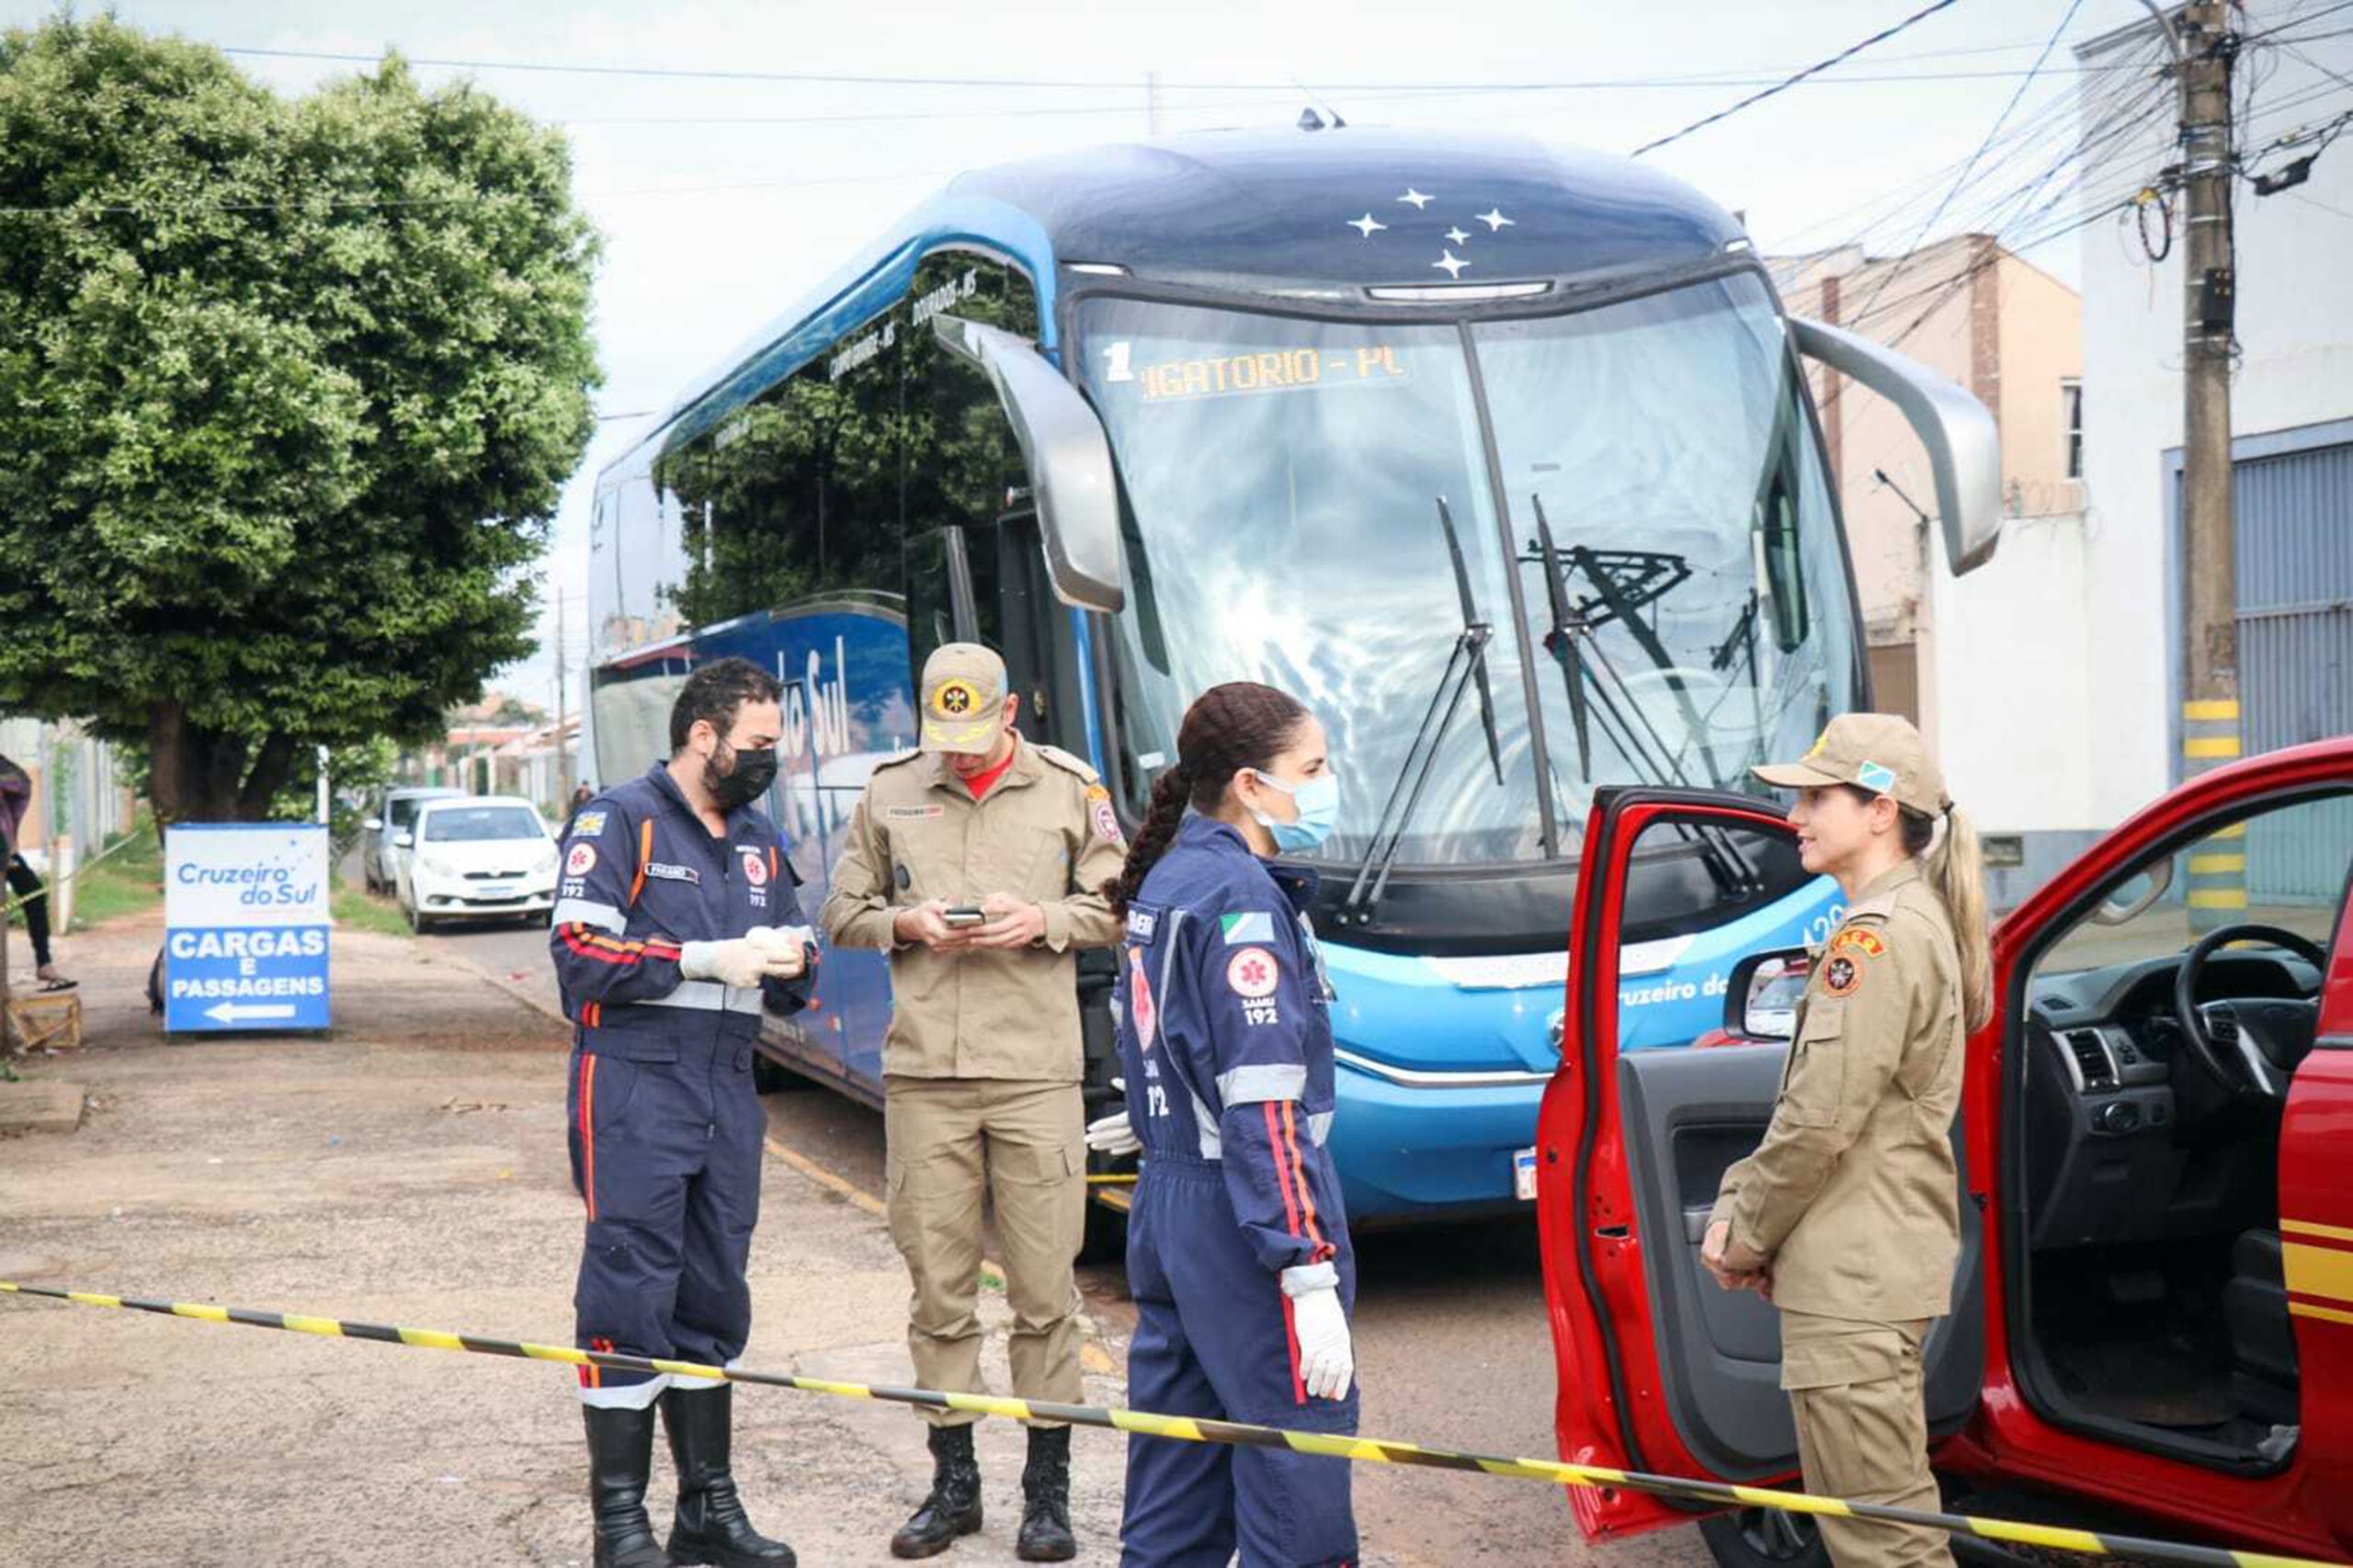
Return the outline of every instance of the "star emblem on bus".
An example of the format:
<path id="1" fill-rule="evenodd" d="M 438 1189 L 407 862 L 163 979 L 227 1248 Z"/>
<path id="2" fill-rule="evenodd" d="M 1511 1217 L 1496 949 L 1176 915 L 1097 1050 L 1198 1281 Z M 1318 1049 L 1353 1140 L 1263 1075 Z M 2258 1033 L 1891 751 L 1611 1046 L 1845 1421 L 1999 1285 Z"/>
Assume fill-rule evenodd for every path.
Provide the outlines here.
<path id="1" fill-rule="evenodd" d="M 1374 219 L 1368 210 L 1360 219 L 1348 222 L 1347 226 L 1358 229 L 1362 238 L 1370 239 L 1373 233 L 1387 229 L 1388 225 Z"/>
<path id="2" fill-rule="evenodd" d="M 1446 237 L 1455 245 L 1464 245 L 1472 236 L 1461 229 L 1459 224 L 1446 232 Z"/>
<path id="3" fill-rule="evenodd" d="M 1407 191 L 1396 199 L 1397 202 L 1414 205 L 1419 212 L 1435 198 L 1428 194 L 1419 192 L 1417 188 L 1409 186 Z"/>
<path id="4" fill-rule="evenodd" d="M 1502 227 L 1515 225 L 1517 222 L 1502 214 L 1498 207 L 1492 207 L 1488 213 L 1475 215 L 1475 220 L 1487 223 L 1492 233 L 1499 232 Z"/>
<path id="5" fill-rule="evenodd" d="M 1440 259 L 1431 264 L 1433 268 L 1446 270 L 1450 279 L 1457 278 L 1461 271 L 1471 264 L 1458 257 L 1449 249 L 1443 253 Z"/>

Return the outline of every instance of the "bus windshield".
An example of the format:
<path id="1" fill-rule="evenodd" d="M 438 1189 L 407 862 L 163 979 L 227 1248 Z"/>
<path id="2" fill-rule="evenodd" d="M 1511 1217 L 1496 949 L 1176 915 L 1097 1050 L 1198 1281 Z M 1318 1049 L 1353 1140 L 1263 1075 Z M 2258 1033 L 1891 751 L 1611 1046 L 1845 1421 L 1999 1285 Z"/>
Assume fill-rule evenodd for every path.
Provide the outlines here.
<path id="1" fill-rule="evenodd" d="M 1297 694 L 1325 722 L 1344 787 L 1342 816 L 1326 854 L 1344 861 L 1364 855 L 1370 834 L 1472 619 L 1489 624 L 1487 700 L 1473 684 L 1453 715 L 1397 856 L 1402 865 L 1457 866 L 1540 858 L 1546 795 L 1561 854 L 1574 854 L 1595 787 L 1641 781 L 1743 789 L 1750 762 L 1804 744 L 1857 698 L 1856 618 L 1821 465 L 1779 320 L 1760 281 L 1743 273 L 1571 315 L 1458 325 L 1333 323 L 1105 296 L 1078 312 L 1085 381 L 1105 419 L 1126 487 L 1128 604 L 1115 623 L 1125 781 L 1138 806 L 1152 772 L 1174 759 L 1183 706 L 1209 685 L 1252 678 Z"/>

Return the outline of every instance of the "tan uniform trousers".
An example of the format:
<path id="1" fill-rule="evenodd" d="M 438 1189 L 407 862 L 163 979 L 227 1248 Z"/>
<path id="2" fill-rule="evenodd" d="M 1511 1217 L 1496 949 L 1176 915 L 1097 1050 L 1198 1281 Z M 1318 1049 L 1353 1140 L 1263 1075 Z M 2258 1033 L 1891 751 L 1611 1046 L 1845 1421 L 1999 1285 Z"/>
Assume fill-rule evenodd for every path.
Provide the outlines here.
<path id="1" fill-rule="evenodd" d="M 918 1385 L 950 1392 L 986 1392 L 980 1366 L 983 1333 L 977 1312 L 984 1192 L 993 1200 L 1012 1315 L 1008 1349 L 1015 1396 L 1081 1403 L 1080 1302 L 1074 1264 L 1084 1237 L 1086 1193 L 1083 1101 L 1077 1083 L 888 1076 L 885 1081 L 889 1228 L 912 1278 L 908 1338 Z M 932 1426 L 967 1424 L 978 1418 L 967 1413 L 923 1410 Z"/>
<path id="2" fill-rule="evenodd" d="M 1818 1495 L 1924 1511 L 1938 1511 L 1942 1504 L 1927 1460 L 1921 1347 L 1930 1320 L 1876 1324 L 1787 1311 L 1781 1312 L 1782 1386 L 1791 1400 L 1805 1487 Z M 1837 1568 L 1876 1568 L 1954 1562 L 1946 1536 L 1931 1528 L 1816 1516 L 1826 1548 Z"/>

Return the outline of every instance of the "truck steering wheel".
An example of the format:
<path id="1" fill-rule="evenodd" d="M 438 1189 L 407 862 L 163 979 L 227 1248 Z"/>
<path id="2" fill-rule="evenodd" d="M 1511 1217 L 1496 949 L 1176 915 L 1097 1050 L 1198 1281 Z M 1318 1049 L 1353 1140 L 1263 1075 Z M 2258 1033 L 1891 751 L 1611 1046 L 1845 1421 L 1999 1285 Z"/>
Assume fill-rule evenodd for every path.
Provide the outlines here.
<path id="1" fill-rule="evenodd" d="M 2177 973 L 2174 991 L 2175 1010 L 2188 1044 L 2215 1082 L 2234 1096 L 2251 1095 L 2275 1100 L 2286 1097 L 2288 1073 L 2272 1073 L 2280 1056 L 2262 1049 L 2260 1043 L 2302 1028 L 2306 1047 L 2317 1026 L 2317 1001 L 2197 1002 L 2199 981 L 2206 964 L 2219 949 L 2235 942 L 2258 940 L 2291 950 L 2325 973 L 2328 958 L 2317 944 L 2291 931 L 2260 924 L 2237 924 L 2209 932 L 2185 956 Z M 2226 1026 L 2232 1041 L 2226 1050 L 2216 1039 L 2217 1024 Z"/>

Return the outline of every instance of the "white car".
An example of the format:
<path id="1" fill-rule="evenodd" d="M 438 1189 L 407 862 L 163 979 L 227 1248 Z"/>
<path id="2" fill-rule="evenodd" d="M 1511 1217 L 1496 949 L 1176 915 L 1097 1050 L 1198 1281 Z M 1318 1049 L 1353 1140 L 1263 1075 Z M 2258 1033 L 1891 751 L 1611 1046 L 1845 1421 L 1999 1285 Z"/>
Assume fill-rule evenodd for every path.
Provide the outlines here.
<path id="1" fill-rule="evenodd" d="M 411 827 L 395 834 L 394 844 L 404 852 L 398 864 L 397 897 L 414 930 L 422 932 L 436 919 L 517 917 L 544 922 L 552 908 L 558 874 L 558 847 L 536 804 L 516 797 L 471 796 L 421 801 Z"/>

